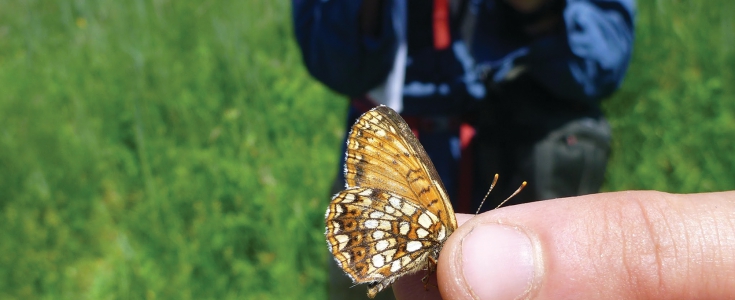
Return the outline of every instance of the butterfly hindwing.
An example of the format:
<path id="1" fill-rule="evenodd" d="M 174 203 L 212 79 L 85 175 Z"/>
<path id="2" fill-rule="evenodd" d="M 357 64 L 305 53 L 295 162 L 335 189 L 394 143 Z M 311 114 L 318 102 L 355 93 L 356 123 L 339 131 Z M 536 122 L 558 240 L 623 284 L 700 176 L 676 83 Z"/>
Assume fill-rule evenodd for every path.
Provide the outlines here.
<path id="1" fill-rule="evenodd" d="M 374 294 L 393 283 L 398 277 L 421 270 L 426 267 L 426 260 L 429 255 L 436 255 L 435 249 L 440 249 L 442 244 L 447 237 L 448 230 L 434 214 L 417 204 L 402 198 L 398 195 L 383 190 L 371 188 L 353 188 L 342 191 L 334 197 L 328 209 L 326 218 L 327 228 L 326 234 L 330 250 L 338 263 L 352 279 L 356 283 L 371 283 L 369 294 Z"/>

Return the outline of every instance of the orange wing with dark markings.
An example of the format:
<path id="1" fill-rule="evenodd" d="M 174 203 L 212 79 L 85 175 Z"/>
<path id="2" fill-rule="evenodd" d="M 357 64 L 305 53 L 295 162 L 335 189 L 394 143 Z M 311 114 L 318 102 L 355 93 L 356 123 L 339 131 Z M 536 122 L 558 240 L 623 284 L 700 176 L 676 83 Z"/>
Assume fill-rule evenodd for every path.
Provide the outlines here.
<path id="1" fill-rule="evenodd" d="M 326 237 L 330 251 L 341 268 L 357 283 L 368 283 L 368 296 L 372 297 L 381 290 L 387 287 L 401 276 L 424 269 L 433 270 L 431 263 L 436 261 L 445 240 L 457 227 L 455 215 L 445 189 L 429 157 L 404 120 L 391 108 L 380 106 L 362 115 L 353 127 L 348 138 L 345 169 L 346 189 L 334 196 L 326 212 Z"/>

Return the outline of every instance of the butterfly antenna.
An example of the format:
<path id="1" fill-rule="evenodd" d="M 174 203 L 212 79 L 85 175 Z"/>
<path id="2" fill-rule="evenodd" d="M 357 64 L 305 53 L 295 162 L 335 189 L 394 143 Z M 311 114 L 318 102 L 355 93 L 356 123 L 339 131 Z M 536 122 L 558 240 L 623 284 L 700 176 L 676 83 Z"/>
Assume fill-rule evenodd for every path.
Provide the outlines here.
<path id="1" fill-rule="evenodd" d="M 512 194 L 507 198 L 500 203 L 495 209 L 499 208 L 500 207 L 509 200 L 520 192 L 527 184 L 527 183 L 525 180 L 518 189 Z"/>
<path id="2" fill-rule="evenodd" d="M 495 174 L 493 181 L 488 191 L 481 202 L 475 214 L 476 215 L 478 214 L 481 208 L 492 190 L 496 184 L 499 176 L 498 174 Z"/>

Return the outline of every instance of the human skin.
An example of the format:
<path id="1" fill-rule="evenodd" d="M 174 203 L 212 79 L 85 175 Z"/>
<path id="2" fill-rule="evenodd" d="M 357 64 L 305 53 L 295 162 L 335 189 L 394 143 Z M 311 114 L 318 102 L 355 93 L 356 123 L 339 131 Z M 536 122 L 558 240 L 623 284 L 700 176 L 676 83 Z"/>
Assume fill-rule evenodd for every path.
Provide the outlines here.
<path id="1" fill-rule="evenodd" d="M 501 208 L 478 215 L 457 215 L 460 226 L 447 240 L 440 255 L 436 277 L 429 282 L 438 282 L 438 287 L 429 285 L 427 291 L 421 281 L 423 272 L 402 278 L 393 285 L 397 299 L 457 299 L 726 299 L 735 296 L 735 191 L 697 194 L 672 194 L 649 191 L 627 191 L 549 200 Z"/>

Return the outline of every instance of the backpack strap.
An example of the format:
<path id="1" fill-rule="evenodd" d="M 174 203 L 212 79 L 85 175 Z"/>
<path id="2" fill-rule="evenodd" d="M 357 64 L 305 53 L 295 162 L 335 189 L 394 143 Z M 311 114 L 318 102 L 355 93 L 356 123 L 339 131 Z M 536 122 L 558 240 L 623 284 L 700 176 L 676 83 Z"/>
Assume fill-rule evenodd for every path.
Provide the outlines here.
<path id="1" fill-rule="evenodd" d="M 443 50 L 448 48 L 451 44 L 450 17 L 449 10 L 450 12 L 449 0 L 433 0 L 433 29 L 433 42 L 435 50 Z"/>
<path id="2" fill-rule="evenodd" d="M 470 0 L 433 0 L 433 29 L 434 49 L 441 50 L 448 48 L 452 40 L 451 33 L 459 33 L 461 37 L 468 45 L 474 31 L 475 19 L 475 14 L 468 14 Z"/>

